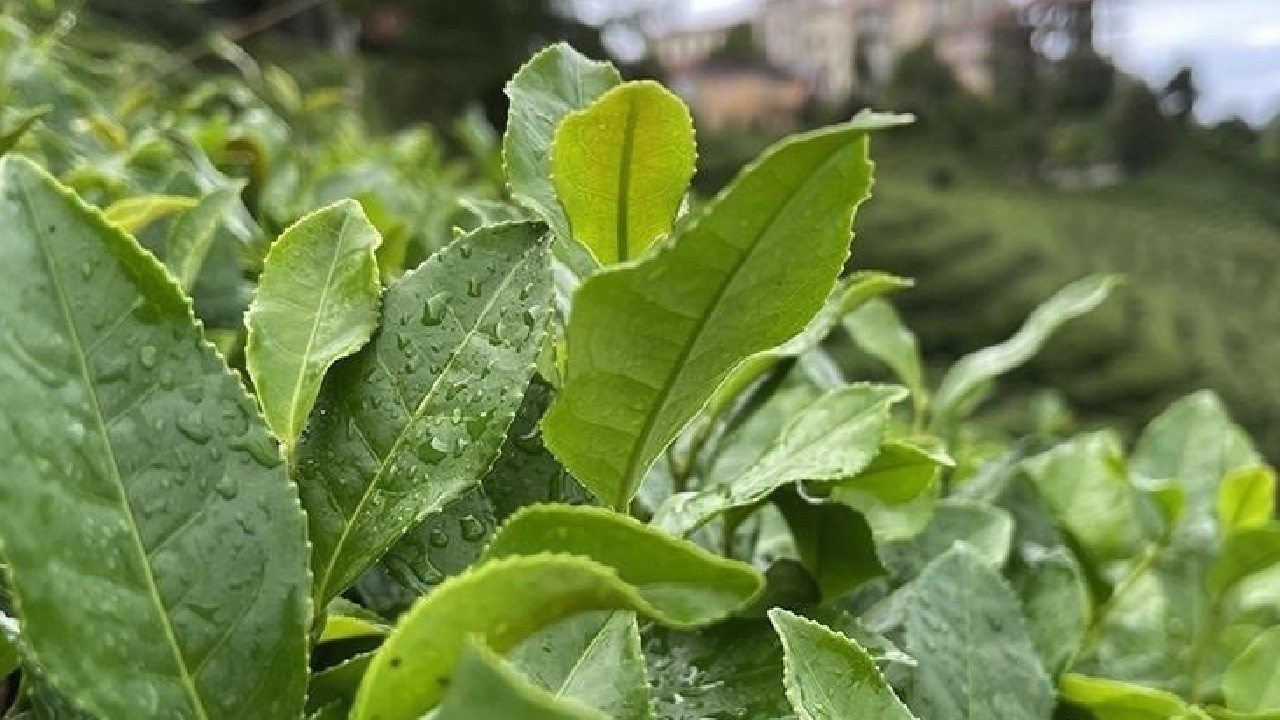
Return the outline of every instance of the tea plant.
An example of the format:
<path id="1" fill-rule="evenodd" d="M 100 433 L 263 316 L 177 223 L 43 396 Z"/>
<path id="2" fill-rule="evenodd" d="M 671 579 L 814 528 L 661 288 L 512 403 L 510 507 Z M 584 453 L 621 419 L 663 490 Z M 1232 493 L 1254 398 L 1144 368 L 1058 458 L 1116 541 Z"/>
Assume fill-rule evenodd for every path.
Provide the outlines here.
<path id="1" fill-rule="evenodd" d="M 1086 277 L 1049 299 L 1010 340 L 959 360 L 932 389 L 912 336 L 882 296 L 910 283 L 871 271 L 839 277 L 849 252 L 851 219 L 871 189 L 870 135 L 909 119 L 876 113 L 778 142 L 700 209 L 685 209 L 696 149 L 692 122 L 681 101 L 655 82 L 623 82 L 614 69 L 558 44 L 538 54 L 512 78 L 502 156 L 511 202 L 472 203 L 475 227 L 457 232 L 406 273 L 404 247 L 387 252 L 399 214 L 366 197 L 327 204 L 288 226 L 255 261 L 228 263 L 256 279 L 246 312 L 243 379 L 210 342 L 187 293 L 207 275 L 210 228 L 296 209 L 297 166 L 263 164 L 256 194 L 231 178 L 194 202 L 139 174 L 142 192 L 89 204 L 74 167 L 46 155 L 38 121 L 0 162 L 0 555 L 5 563 L 0 672 L 18 671 L 22 690 L 5 715 L 24 718 L 502 719 L 673 718 L 1264 718 L 1280 716 L 1280 526 L 1273 521 L 1275 478 L 1211 393 L 1184 398 L 1148 426 L 1126 459 L 1121 438 L 1105 430 L 1063 439 L 1039 430 L 1011 440 L 972 420 L 1000 376 L 1027 361 L 1059 326 L 1105 302 L 1115 279 Z M 902 383 L 848 382 L 823 343 L 840 333 Z M 177 124 L 214 133 L 196 111 Z M 180 131 L 160 148 L 199 147 Z M 379 145 L 367 162 L 393 164 Z"/>

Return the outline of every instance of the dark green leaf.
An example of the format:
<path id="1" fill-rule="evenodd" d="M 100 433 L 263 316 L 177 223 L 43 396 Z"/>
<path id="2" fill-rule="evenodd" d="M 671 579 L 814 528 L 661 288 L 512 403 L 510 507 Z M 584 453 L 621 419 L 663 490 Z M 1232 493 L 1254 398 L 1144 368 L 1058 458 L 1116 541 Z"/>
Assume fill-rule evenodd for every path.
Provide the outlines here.
<path id="1" fill-rule="evenodd" d="M 152 256 L 28 161 L 11 156 L 0 163 L 0 224 L 10 232 L 0 269 L 0 408 L 0 502 L 7 510 L 0 532 L 26 646 L 57 689 L 102 717 L 297 718 L 302 707 L 308 615 L 304 521 L 278 451 L 247 393 L 204 339 L 191 314 L 190 303 Z M 93 642 L 86 642 L 83 628 L 93 628 Z"/>

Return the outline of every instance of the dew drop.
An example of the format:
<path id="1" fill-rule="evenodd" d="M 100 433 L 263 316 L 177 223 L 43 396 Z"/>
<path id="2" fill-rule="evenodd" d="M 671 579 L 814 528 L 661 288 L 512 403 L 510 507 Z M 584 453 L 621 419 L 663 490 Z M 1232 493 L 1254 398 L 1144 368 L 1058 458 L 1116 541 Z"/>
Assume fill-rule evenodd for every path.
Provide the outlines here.
<path id="1" fill-rule="evenodd" d="M 421 320 L 422 325 L 429 327 L 439 325 L 442 321 L 446 311 L 449 299 L 448 293 L 444 292 L 440 292 L 431 296 L 427 301 L 423 309 Z"/>
<path id="2" fill-rule="evenodd" d="M 93 265 L 87 261 L 82 264 L 80 269 L 82 277 L 86 281 L 91 279 L 94 271 Z"/>
<path id="3" fill-rule="evenodd" d="M 474 542 L 482 538 L 485 532 L 483 524 L 473 515 L 467 515 L 460 519 L 460 527 L 462 538 L 469 542 Z"/>
<path id="4" fill-rule="evenodd" d="M 468 296 L 475 298 L 481 297 L 483 290 L 483 284 L 477 279 L 473 278 L 468 280 L 467 291 Z"/>
<path id="5" fill-rule="evenodd" d="M 432 547 L 439 548 L 447 547 L 449 543 L 449 537 L 445 532 L 439 529 L 432 529 L 429 534 L 429 542 Z"/>
<path id="6" fill-rule="evenodd" d="M 202 416 L 195 412 L 190 412 L 179 418 L 177 425 L 178 429 L 185 437 L 198 444 L 205 444 L 211 437 L 211 433 Z"/>
<path id="7" fill-rule="evenodd" d="M 140 361 L 143 367 L 148 370 L 154 368 L 157 362 L 158 354 L 156 347 L 149 345 L 144 345 L 140 351 Z"/>
<path id="8" fill-rule="evenodd" d="M 228 475 L 223 475 L 216 484 L 214 488 L 218 495 L 225 499 L 230 500 L 236 497 L 238 490 L 238 484 Z"/>

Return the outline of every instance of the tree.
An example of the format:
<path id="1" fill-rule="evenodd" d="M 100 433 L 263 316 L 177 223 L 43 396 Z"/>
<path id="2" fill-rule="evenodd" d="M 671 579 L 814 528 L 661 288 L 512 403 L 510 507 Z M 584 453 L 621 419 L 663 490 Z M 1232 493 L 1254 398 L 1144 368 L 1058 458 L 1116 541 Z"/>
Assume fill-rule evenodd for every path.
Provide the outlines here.
<path id="1" fill-rule="evenodd" d="M 1161 98 L 1161 104 L 1166 113 L 1176 118 L 1181 123 L 1185 124 L 1190 117 L 1199 96 L 1191 68 L 1183 67 L 1175 74 L 1165 86 Z"/>
<path id="2" fill-rule="evenodd" d="M 1122 85 L 1107 113 L 1107 124 L 1108 133 L 1118 161 L 1126 170 L 1135 171 L 1146 169 L 1155 165 L 1167 156 L 1172 146 L 1171 130 L 1168 119 L 1161 113 L 1159 99 L 1144 83 L 1134 80 Z"/>
<path id="3" fill-rule="evenodd" d="M 1115 82 L 1116 71 L 1110 62 L 1089 47 L 1077 47 L 1060 62 L 1054 104 L 1060 111 L 1087 114 L 1095 113 L 1103 109 L 1111 99 Z"/>

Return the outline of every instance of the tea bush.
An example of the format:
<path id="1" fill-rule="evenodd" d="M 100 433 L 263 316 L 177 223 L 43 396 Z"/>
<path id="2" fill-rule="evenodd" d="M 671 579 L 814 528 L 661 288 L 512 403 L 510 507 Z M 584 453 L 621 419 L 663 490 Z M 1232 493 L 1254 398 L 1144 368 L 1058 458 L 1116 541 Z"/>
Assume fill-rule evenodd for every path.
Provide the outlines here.
<path id="1" fill-rule="evenodd" d="M 512 114 L 500 148 L 507 201 L 482 173 L 450 170 L 422 133 L 366 143 L 340 122 L 293 145 L 269 87 L 290 88 L 285 74 L 260 87 L 220 82 L 174 100 L 135 98 L 128 127 L 78 106 L 17 127 L 0 166 L 0 550 L 5 574 L 0 669 L 19 684 L 6 716 L 21 718 L 329 719 L 688 718 L 1280 718 L 1280 526 L 1273 521 L 1275 477 L 1211 393 L 1190 395 L 1153 420 L 1131 449 L 1106 430 L 1059 438 L 1050 423 L 1009 439 L 974 419 L 1002 375 L 1027 362 L 1059 327 L 1105 302 L 1116 279 L 1089 276 L 1054 294 L 1005 342 L 962 358 L 935 384 L 921 365 L 916 340 L 884 297 L 910 283 L 878 272 L 843 276 L 854 212 L 871 190 L 870 136 L 909 118 L 874 113 L 777 143 L 695 212 L 684 202 L 696 155 L 692 121 L 682 103 L 657 83 L 623 82 L 614 69 L 557 44 L 534 56 L 507 85 Z M 892 384 L 847 380 L 824 344 L 837 334 L 899 378 Z M 466 226 L 443 238 L 431 229 L 458 218 L 456 197 L 468 194 Z M 9 52 L 44 52 L 11 26 Z M 322 101 L 287 89 L 295 109 Z M 23 94 L 11 61 L 5 92 Z"/>

